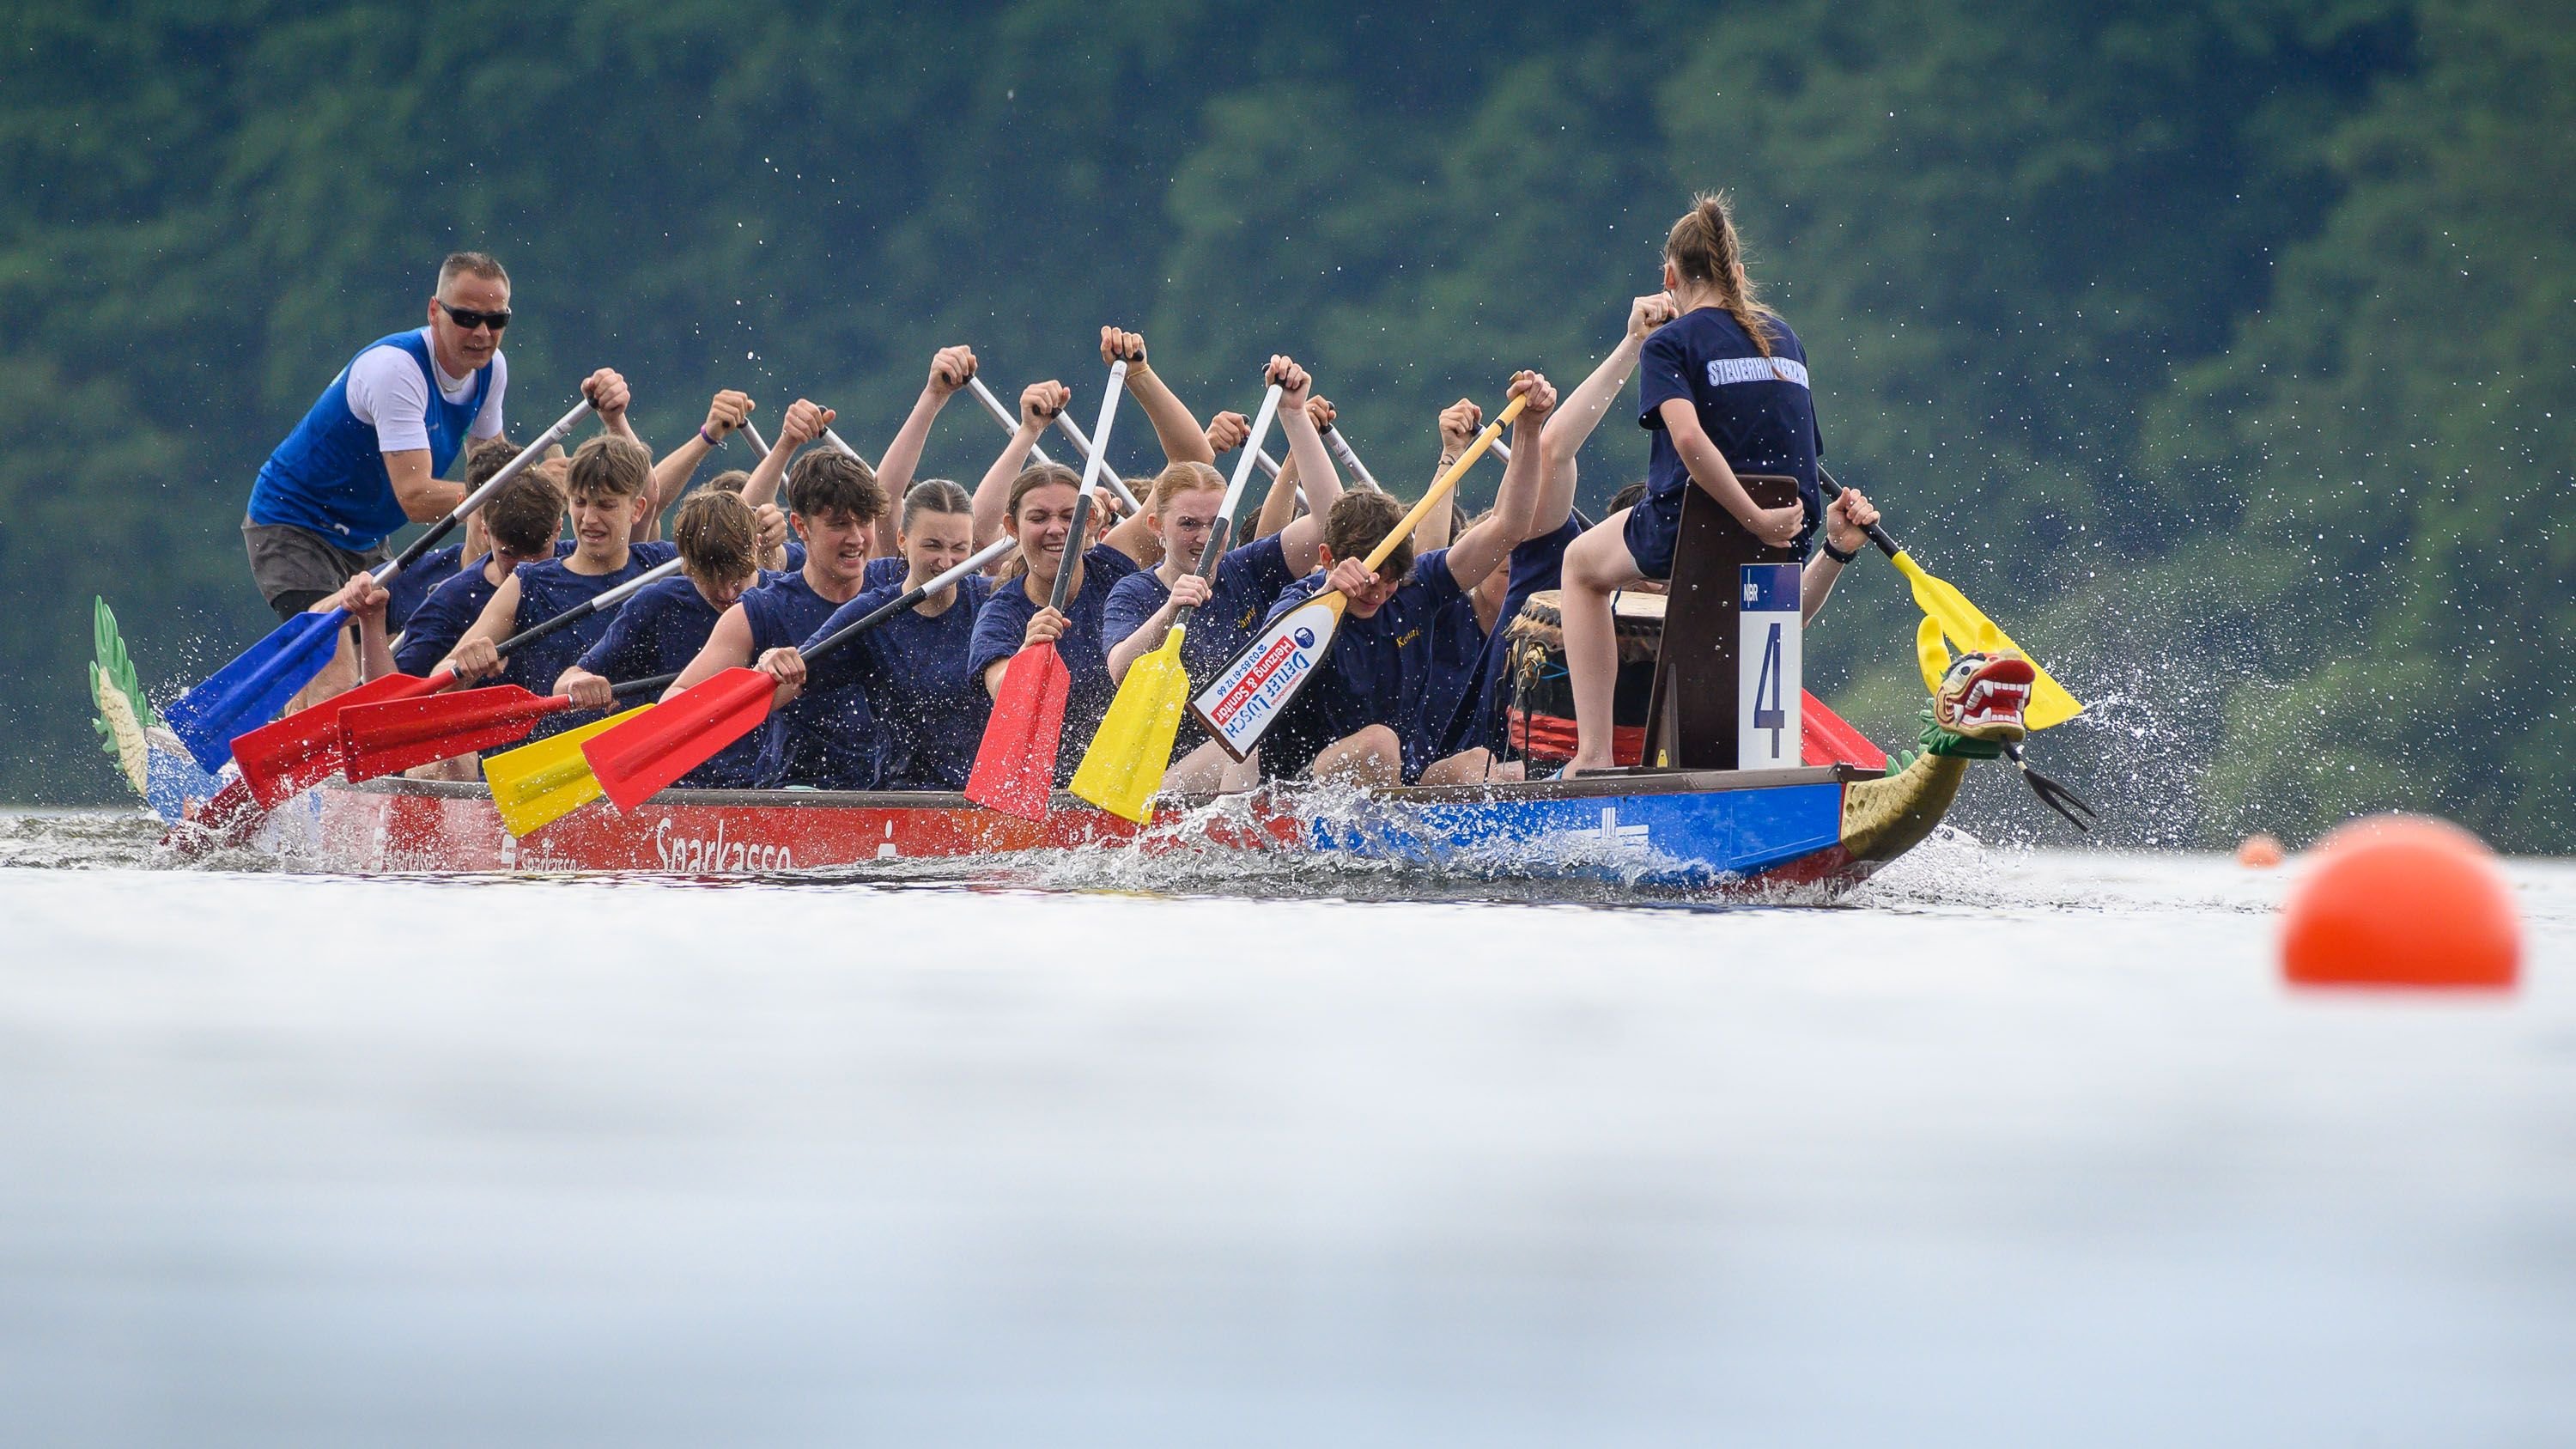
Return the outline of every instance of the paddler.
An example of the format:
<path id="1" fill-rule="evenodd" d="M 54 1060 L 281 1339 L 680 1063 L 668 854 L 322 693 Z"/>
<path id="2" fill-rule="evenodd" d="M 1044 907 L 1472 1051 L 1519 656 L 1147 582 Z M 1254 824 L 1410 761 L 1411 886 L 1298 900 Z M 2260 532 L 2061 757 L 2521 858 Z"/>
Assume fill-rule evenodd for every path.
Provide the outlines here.
<path id="1" fill-rule="evenodd" d="M 1533 593 L 1559 588 L 1565 552 L 1591 523 L 1574 509 L 1580 450 L 1617 402 L 1636 366 L 1645 339 L 1677 314 L 1670 296 L 1657 293 L 1633 298 L 1620 339 L 1586 379 L 1563 397 L 1541 435 L 1546 481 L 1532 522 L 1533 534 L 1513 549 L 1507 566 L 1488 576 L 1477 590 L 1477 609 L 1486 634 L 1448 742 L 1453 751 L 1482 746 L 1498 758 L 1505 746 L 1502 715 L 1507 687 L 1507 627 Z M 1442 415 L 1443 468 L 1465 446 L 1482 419 L 1472 403 L 1463 401 Z M 1610 506 L 1614 514 L 1627 505 L 1623 492 Z M 1502 769 L 1496 778 L 1510 778 L 1515 770 Z"/>
<path id="2" fill-rule="evenodd" d="M 785 703 L 803 691 L 854 688 L 864 693 L 875 734 L 877 770 L 872 788 L 884 790 L 963 790 L 970 774 L 992 705 L 968 659 L 976 619 L 997 585 L 979 572 L 923 598 L 913 609 L 895 614 L 809 666 L 798 647 L 777 648 L 762 655 L 758 667 L 780 680 Z M 974 554 L 971 497 L 955 482 L 935 478 L 915 484 L 905 496 L 897 531 L 905 577 L 869 588 L 826 618 L 802 644 L 808 646 L 966 561 Z"/>
<path id="3" fill-rule="evenodd" d="M 969 664 L 990 697 L 997 697 L 1011 661 L 1024 646 L 1051 638 L 1072 680 L 1063 722 L 1063 739 L 1089 741 L 1115 696 L 1115 685 L 1108 675 L 1102 626 L 1107 597 L 1118 581 L 1159 560 L 1160 548 L 1145 517 L 1125 518 L 1088 549 L 1071 539 L 1081 475 L 1058 464 L 1019 467 L 1041 430 L 1070 402 L 1070 390 L 1051 380 L 1032 385 L 1021 395 L 1021 425 L 975 492 L 978 547 L 989 541 L 986 519 L 995 519 L 1019 544 L 990 601 L 980 611 L 969 649 Z M 1059 569 L 1073 569 L 1065 611 L 1048 606 Z M 1082 754 L 1080 748 L 1060 750 L 1057 763 L 1058 784 L 1067 783 Z"/>
<path id="4" fill-rule="evenodd" d="M 1388 495 L 1369 491 L 1347 493 L 1331 506 L 1326 522 L 1326 575 L 1301 580 L 1283 593 L 1268 615 L 1274 619 L 1329 586 L 1349 601 L 1345 618 L 1314 679 L 1303 689 L 1263 740 L 1259 753 L 1264 778 L 1310 778 L 1361 785 L 1462 784 L 1484 779 L 1491 761 L 1482 747 L 1443 756 L 1446 721 L 1426 722 L 1421 705 L 1430 685 L 1433 617 L 1466 597 L 1526 537 L 1545 482 L 1540 433 L 1557 397 L 1541 374 L 1526 371 L 1513 378 L 1509 395 L 1529 399 L 1514 423 L 1513 449 L 1491 513 L 1448 546 L 1414 557 L 1409 541 L 1398 545 L 1378 572 L 1363 562 L 1401 520 L 1404 508 Z"/>
<path id="5" fill-rule="evenodd" d="M 503 485 L 477 512 L 488 549 L 463 571 L 437 586 L 413 612 L 395 648 L 395 663 L 403 672 L 424 677 L 461 642 L 505 580 L 521 565 L 564 557 L 575 545 L 559 538 L 567 506 L 563 485 L 569 462 L 550 460 L 532 467 Z"/>
<path id="6" fill-rule="evenodd" d="M 1741 242 L 1725 197 L 1703 193 L 1669 231 L 1662 280 L 1678 314 L 1641 345 L 1641 424 L 1654 434 L 1646 500 L 1587 531 L 1566 551 L 1563 573 L 1563 630 L 1578 730 L 1578 747 L 1564 774 L 1613 768 L 1613 695 L 1617 661 L 1610 593 L 1641 579 L 1669 579 L 1685 490 L 1696 486 L 1763 544 L 1802 549 L 1823 515 L 1816 465 L 1822 450 L 1803 347 L 1784 319 L 1761 302 L 1743 264 Z M 1800 499 L 1776 508 L 1759 508 L 1739 480 L 1738 471 L 1797 478 Z"/>
<path id="7" fill-rule="evenodd" d="M 746 666 L 766 651 L 803 641 L 830 615 L 865 589 L 875 524 L 886 507 L 886 496 L 875 471 L 865 463 L 829 447 L 815 447 L 796 457 L 788 476 L 789 520 L 806 552 L 801 569 L 770 576 L 724 611 L 701 650 L 664 697 L 687 689 L 725 669 Z M 870 789 L 875 776 L 875 746 L 866 697 L 855 690 L 813 691 L 772 717 L 762 736 L 761 785 L 840 789 Z M 800 399 L 782 423 L 781 437 L 764 469 L 827 427 L 831 413 Z"/>
<path id="8" fill-rule="evenodd" d="M 1162 646 L 1181 609 L 1196 608 L 1182 646 L 1182 662 L 1192 680 L 1210 680 L 1267 616 L 1271 600 L 1322 562 L 1323 519 L 1343 491 L 1319 431 L 1331 422 L 1330 406 L 1311 396 L 1312 378 L 1292 358 L 1273 356 L 1264 377 L 1282 387 L 1279 419 L 1298 475 L 1312 480 L 1308 491 L 1315 510 L 1276 533 L 1231 546 L 1219 561 L 1212 584 L 1197 573 L 1229 480 L 1208 462 L 1186 461 L 1168 465 L 1147 496 L 1146 522 L 1161 545 L 1161 564 L 1124 577 L 1110 590 L 1102 611 L 1106 669 L 1112 681 L 1122 681 L 1134 662 Z M 1205 791 L 1220 788 L 1228 760 L 1194 722 L 1185 722 L 1164 790 Z"/>
<path id="9" fill-rule="evenodd" d="M 348 576 L 386 562 L 386 537 L 407 523 L 439 520 L 464 499 L 465 485 L 441 479 L 469 441 L 502 434 L 507 368 L 498 344 L 512 316 L 509 278 L 497 260 L 480 252 L 457 252 L 442 261 L 423 328 L 382 337 L 359 350 L 261 467 L 249 498 L 242 527 L 251 572 L 263 596 L 282 621 L 340 590 Z M 581 386 L 612 434 L 626 432 L 627 386 L 615 371 L 601 368 Z M 289 711 L 348 689 L 355 676 L 345 634 L 335 659 L 288 705 Z"/>
<path id="10" fill-rule="evenodd" d="M 567 474 L 567 492 L 576 548 L 567 557 L 522 564 L 503 580 L 475 624 L 441 667 L 453 668 L 462 681 L 495 676 L 539 694 L 553 693 L 557 679 L 605 630 L 615 614 L 597 614 L 515 651 L 503 662 L 497 652 L 499 642 L 558 615 L 677 556 L 675 546 L 665 541 L 630 542 L 650 507 L 651 455 L 641 443 L 623 435 L 593 438 L 574 453 Z M 578 723 L 559 713 L 541 719 L 530 738 L 542 738 Z"/>

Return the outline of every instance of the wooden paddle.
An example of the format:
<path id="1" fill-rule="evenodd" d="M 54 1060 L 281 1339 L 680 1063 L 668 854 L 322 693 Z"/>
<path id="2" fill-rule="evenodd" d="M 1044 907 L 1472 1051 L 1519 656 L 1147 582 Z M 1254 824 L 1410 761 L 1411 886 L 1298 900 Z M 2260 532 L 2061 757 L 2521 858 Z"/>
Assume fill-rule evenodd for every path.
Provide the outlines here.
<path id="1" fill-rule="evenodd" d="M 2030 662 L 2036 678 L 2023 721 L 2034 732 L 2074 718 L 2084 707 L 1955 587 L 1923 570 L 1882 525 L 1873 523 L 1864 530 L 1868 538 L 1891 560 L 1910 583 L 1915 601 L 1926 617 L 1926 633 L 1935 630 L 1963 652 L 1989 652 L 2011 648 Z M 2088 831 L 2096 810 L 2069 788 L 2031 767 L 2019 742 L 2004 745 L 2004 750 L 2042 801 L 2080 829 Z M 1927 651 L 1923 667 L 1927 684 L 1935 688 L 1949 657 L 1936 639 L 1918 641 L 1918 649 Z M 1841 485 L 1819 465 L 1817 480 L 1828 504 L 1842 493 Z M 1941 668 L 1930 663 L 1929 653 L 1939 653 Z"/>
<path id="2" fill-rule="evenodd" d="M 522 739 L 540 718 L 571 706 L 568 696 L 542 696 L 512 683 L 446 694 L 438 693 L 457 681 L 453 670 L 442 670 L 423 681 L 425 688 L 408 697 L 359 704 L 340 712 L 341 754 L 344 774 L 351 784 Z M 676 557 L 497 644 L 500 658 L 620 605 L 647 586 L 681 572 L 682 562 Z"/>
<path id="3" fill-rule="evenodd" d="M 596 785 L 620 810 L 631 809 L 766 721 L 774 706 L 778 681 L 758 668 L 737 667 L 724 670 L 658 705 L 634 710 L 582 737 L 578 748 Z M 995 541 L 970 559 L 895 598 L 801 652 L 809 659 L 825 654 L 1003 557 L 1016 545 L 1006 537 Z M 556 789 L 573 782 L 551 776 L 531 789 Z M 566 810 L 595 797 L 594 793 L 571 801 Z M 538 762 L 549 769 L 569 762 Z"/>
<path id="4" fill-rule="evenodd" d="M 1033 820 L 1045 819 L 1061 744 L 1063 718 L 1069 696 L 1070 676 L 1053 640 L 1043 640 L 1023 646 L 1006 667 L 964 794 L 968 799 L 995 810 Z M 1093 440 L 1087 440 L 1086 464 L 1051 595 L 1050 608 L 1061 615 L 1087 545 L 1092 486 L 1104 470 L 1104 453 L 1130 360 L 1124 358 L 1112 365 Z"/>
<path id="5" fill-rule="evenodd" d="M 1153 814 L 1152 798 L 1160 789 L 1190 688 L 1180 651 L 1194 607 L 1180 610 L 1161 645 L 1133 662 L 1069 786 L 1074 796 L 1139 824 L 1150 824 Z M 1262 444 L 1275 419 L 1284 391 L 1276 382 L 1268 390 L 1222 500 L 1216 522 L 1198 560 L 1197 576 L 1211 583 L 1229 544 L 1234 515 Z"/>
<path id="6" fill-rule="evenodd" d="M 1325 659 L 1348 603 L 1338 590 L 1326 589 L 1304 604 L 1286 612 L 1256 635 L 1190 704 L 1190 712 L 1233 759 L 1244 760 Z M 1525 393 L 1511 400 L 1364 560 L 1368 569 L 1377 570 L 1525 408 Z"/>
<path id="7" fill-rule="evenodd" d="M 340 632 L 352 618 L 344 609 L 303 614 L 285 623 L 184 694 L 163 717 L 201 767 L 213 774 L 234 754 L 233 740 L 263 724 L 330 663 Z M 370 572 L 381 585 L 422 557 L 494 493 L 567 435 L 594 404 L 586 397 L 478 489 L 472 490 L 449 514 L 423 532 L 400 555 Z M 276 779 L 311 770 L 301 756 L 337 745 L 336 714 L 309 719 L 312 709 L 298 712 L 296 730 L 272 735 L 258 742 Z M 314 783 L 332 772 L 327 768 L 305 783 Z"/>

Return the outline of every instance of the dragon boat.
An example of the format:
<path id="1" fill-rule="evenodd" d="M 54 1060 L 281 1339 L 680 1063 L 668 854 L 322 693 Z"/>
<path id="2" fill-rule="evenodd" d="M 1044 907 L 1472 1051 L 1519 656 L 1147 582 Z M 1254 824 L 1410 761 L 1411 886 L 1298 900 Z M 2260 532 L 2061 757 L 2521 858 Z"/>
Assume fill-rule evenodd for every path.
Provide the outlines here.
<path id="1" fill-rule="evenodd" d="M 426 780 L 326 781 L 274 816 L 214 810 L 220 832 L 257 818 L 258 844 L 335 869 L 362 872 L 652 872 L 694 877 L 769 876 L 915 860 L 983 861 L 1035 852 L 1196 850 L 1404 863 L 1473 879 L 1568 879 L 1720 895 L 1800 887 L 1799 900 L 1832 900 L 1927 838 L 1951 810 L 1971 761 L 2008 756 L 2044 802 L 2081 828 L 2092 808 L 2020 758 L 2034 700 L 2055 720 L 2079 706 L 1955 591 L 1931 593 L 1914 651 L 1930 694 L 1916 750 L 1891 759 L 1801 687 L 1801 571 L 1794 553 L 1760 544 L 1692 492 L 1686 496 L 1670 592 L 1616 612 L 1621 645 L 1615 771 L 1572 779 L 1502 780 L 1470 787 L 1341 788 L 1278 784 L 1248 795 L 1170 800 L 1143 826 L 1058 792 L 1038 820 L 993 811 L 952 793 L 667 789 L 622 812 L 600 799 L 517 835 L 485 784 Z M 201 772 L 155 715 L 102 600 L 89 682 L 106 750 L 184 845 L 206 837 L 203 806 L 226 782 Z M 1512 693 L 1505 720 L 1533 771 L 1570 750 L 1573 735 L 1556 596 L 1540 593 L 1507 627 Z M 1741 475 L 1758 502 L 1772 507 L 1797 497 L 1794 479 Z M 1909 561 L 1881 529 L 1871 538 L 1904 569 Z M 1933 581 L 1913 568 L 1919 603 Z"/>
<path id="2" fill-rule="evenodd" d="M 1580 880 L 1681 892 L 1730 894 L 1799 887 L 1798 899 L 1832 900 L 1930 836 L 1949 811 L 1972 759 L 1993 757 L 2020 735 L 2033 670 L 2014 652 L 1959 658 L 1936 690 L 1921 752 L 1867 764 L 1832 757 L 1873 751 L 1811 696 L 1803 700 L 1802 760 L 1773 769 L 1631 768 L 1613 774 L 1460 788 L 1271 789 L 1244 796 L 1169 802 L 1154 825 L 1139 826 L 1059 792 L 1043 822 L 999 814 L 947 793 L 667 790 L 627 813 L 599 803 L 520 838 L 511 833 L 483 784 L 403 779 L 324 784 L 264 824 L 257 845 L 330 869 L 358 872 L 643 872 L 702 878 L 774 876 L 909 860 L 985 861 L 1024 852 L 1093 849 L 1323 854 L 1361 862 L 1404 862 L 1470 878 Z M 106 750 L 183 837 L 191 808 L 222 783 L 193 769 L 152 713 L 101 605 L 99 662 L 90 676 Z"/>

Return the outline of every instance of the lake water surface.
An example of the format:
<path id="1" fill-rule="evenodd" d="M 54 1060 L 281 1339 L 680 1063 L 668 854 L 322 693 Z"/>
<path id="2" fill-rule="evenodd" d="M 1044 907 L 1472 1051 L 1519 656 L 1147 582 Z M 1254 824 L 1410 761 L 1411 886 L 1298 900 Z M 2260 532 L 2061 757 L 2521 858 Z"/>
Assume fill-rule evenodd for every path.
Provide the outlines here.
<path id="1" fill-rule="evenodd" d="M 2293 878 L 2202 856 L 2000 852 L 1940 841 L 1834 910 L 1613 908 L 1597 900 L 1408 899 L 1384 877 L 1151 875 L 1131 861 L 980 862 L 966 875 L 716 885 L 623 879 L 450 881 L 155 867 L 148 829 L 122 817 L 1 817 L 0 1140 L 0 1414 L 9 1444 L 1319 1444 L 2566 1445 L 2576 1426 L 2576 866 L 2512 863 L 2527 933 L 2524 986 L 2510 997 L 2295 995 L 2278 982 L 2272 909 Z"/>

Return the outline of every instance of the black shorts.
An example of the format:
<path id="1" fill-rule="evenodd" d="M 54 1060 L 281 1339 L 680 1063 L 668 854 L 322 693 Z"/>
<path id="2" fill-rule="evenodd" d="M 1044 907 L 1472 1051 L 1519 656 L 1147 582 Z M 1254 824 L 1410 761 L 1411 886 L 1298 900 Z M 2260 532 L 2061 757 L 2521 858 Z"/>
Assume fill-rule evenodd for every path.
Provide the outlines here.
<path id="1" fill-rule="evenodd" d="M 245 517 L 242 528 L 251 571 L 262 594 L 283 623 L 311 609 L 314 604 L 342 589 L 352 575 L 371 570 L 391 557 L 382 541 L 363 553 L 343 549 L 321 534 L 293 525 L 260 525 Z"/>

